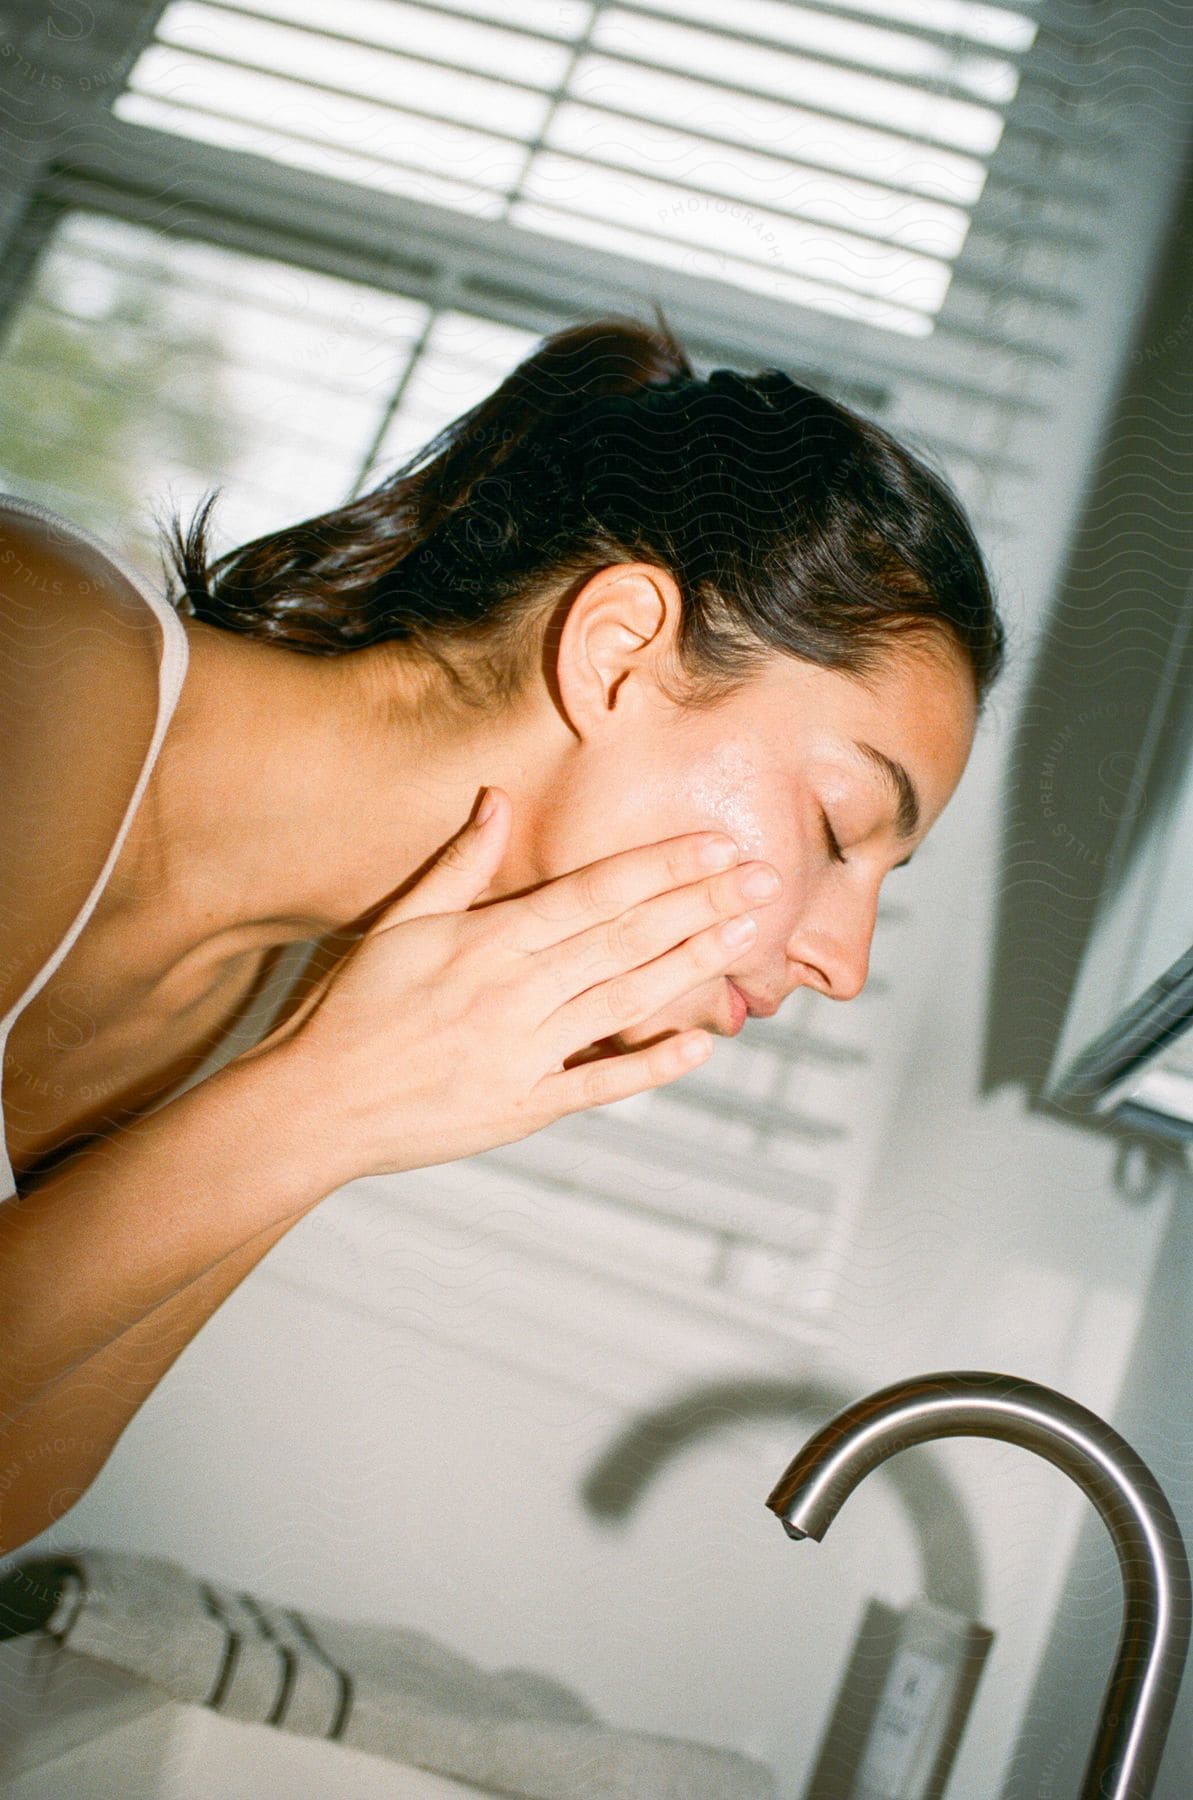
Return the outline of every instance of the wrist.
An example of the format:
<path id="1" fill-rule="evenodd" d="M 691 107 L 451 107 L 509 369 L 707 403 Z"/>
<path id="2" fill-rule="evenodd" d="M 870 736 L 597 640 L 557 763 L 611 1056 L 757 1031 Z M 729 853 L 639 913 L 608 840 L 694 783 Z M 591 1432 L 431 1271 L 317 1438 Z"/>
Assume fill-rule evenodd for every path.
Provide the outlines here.
<path id="1" fill-rule="evenodd" d="M 360 1174 L 348 1155 L 347 1136 L 329 1119 L 316 1081 L 305 1057 L 285 1040 L 265 1049 L 259 1046 L 232 1060 L 192 1092 L 214 1087 L 212 1101 L 231 1110 L 245 1136 L 254 1146 L 253 1156 L 279 1180 L 278 1192 L 293 1192 L 296 1210 L 304 1210 Z"/>

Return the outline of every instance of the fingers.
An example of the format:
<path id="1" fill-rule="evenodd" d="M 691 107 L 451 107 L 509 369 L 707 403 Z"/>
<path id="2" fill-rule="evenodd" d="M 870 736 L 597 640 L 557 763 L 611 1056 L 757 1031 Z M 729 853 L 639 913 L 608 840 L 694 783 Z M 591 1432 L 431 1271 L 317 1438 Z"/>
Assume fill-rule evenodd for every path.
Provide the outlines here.
<path id="1" fill-rule="evenodd" d="M 512 816 L 510 800 L 501 788 L 487 788 L 473 818 L 447 843 L 425 874 L 408 890 L 381 913 L 371 929 L 380 930 L 413 918 L 434 914 L 464 911 L 479 899 L 491 883 L 506 849 Z"/>
<path id="2" fill-rule="evenodd" d="M 695 1031 L 668 1038 L 639 1051 L 606 1057 L 546 1077 L 540 1085 L 541 1095 L 555 1117 L 614 1102 L 671 1082 L 700 1065 L 712 1052 L 713 1040 L 707 1032 Z"/>
<path id="3" fill-rule="evenodd" d="M 555 1034 L 551 1042 L 561 1045 L 564 1059 L 584 1047 L 653 1016 L 671 1002 L 727 971 L 739 958 L 757 933 L 757 922 L 749 915 L 740 915 L 707 928 L 652 961 L 595 986 L 558 1009 L 543 1028 Z"/>
<path id="4" fill-rule="evenodd" d="M 546 1001 L 560 1007 L 580 993 L 646 965 L 710 926 L 771 904 L 782 888 L 779 876 L 768 864 L 752 861 L 706 879 L 647 900 L 616 917 L 538 953 L 529 977 Z M 703 942 L 701 955 L 708 952 L 709 942 Z"/>
<path id="5" fill-rule="evenodd" d="M 689 834 L 615 854 L 560 877 L 489 910 L 503 915 L 502 926 L 519 948 L 528 951 L 544 948 L 619 915 L 655 895 L 698 881 L 714 870 L 731 867 L 740 855 L 732 839 L 720 833 L 702 832 Z"/>

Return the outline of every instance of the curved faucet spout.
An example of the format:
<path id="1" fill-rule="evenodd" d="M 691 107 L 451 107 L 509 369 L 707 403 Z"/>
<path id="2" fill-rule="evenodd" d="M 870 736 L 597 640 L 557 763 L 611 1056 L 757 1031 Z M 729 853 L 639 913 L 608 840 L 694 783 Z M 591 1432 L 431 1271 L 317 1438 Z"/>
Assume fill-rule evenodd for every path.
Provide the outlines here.
<path id="1" fill-rule="evenodd" d="M 1101 1418 L 1066 1396 L 1031 1381 L 986 1371 L 945 1371 L 900 1381 L 849 1406 L 813 1437 L 795 1457 L 766 1501 L 791 1537 L 821 1539 L 849 1494 L 874 1468 L 902 1449 L 949 1436 L 991 1437 L 1020 1445 L 1059 1467 L 1086 1493 L 1107 1525 L 1117 1553 L 1124 1586 L 1124 1617 L 1117 1655 L 1080 1793 L 1080 1800 L 1148 1800 L 1156 1778 L 1188 1650 L 1192 1612 L 1189 1564 L 1176 1518 L 1157 1480 L 1128 1443 Z"/>

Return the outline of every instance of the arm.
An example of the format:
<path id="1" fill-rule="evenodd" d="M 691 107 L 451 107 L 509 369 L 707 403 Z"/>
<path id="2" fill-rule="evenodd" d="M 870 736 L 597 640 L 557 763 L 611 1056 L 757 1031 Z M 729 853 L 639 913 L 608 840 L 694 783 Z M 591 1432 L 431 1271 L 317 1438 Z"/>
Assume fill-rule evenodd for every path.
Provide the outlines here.
<path id="1" fill-rule="evenodd" d="M 19 1198 L 0 1201 L 0 1316 L 6 1321 L 0 1353 L 0 1554 L 7 1554 L 41 1532 L 73 1504 L 99 1473 L 129 1420 L 208 1318 L 287 1230 L 337 1184 L 336 1175 L 321 1176 L 296 1153 L 293 1111 L 249 1062 L 229 1065 L 170 1104 L 88 1149 Z"/>
<path id="2" fill-rule="evenodd" d="M 0 1196 L 0 1554 L 39 1534 L 79 1497 L 105 1463 L 127 1422 L 209 1316 L 288 1228 L 338 1182 L 317 1180 L 293 1153 L 295 1107 L 230 1065 L 169 1105 L 87 1145 L 14 1197 Z M 108 561 L 42 520 L 5 512 L 0 517 L 0 715 L 4 722 L 0 817 L 0 1014 L 13 1004 L 56 948 L 92 888 L 124 815 L 152 735 L 159 699 L 159 625 L 149 608 Z"/>

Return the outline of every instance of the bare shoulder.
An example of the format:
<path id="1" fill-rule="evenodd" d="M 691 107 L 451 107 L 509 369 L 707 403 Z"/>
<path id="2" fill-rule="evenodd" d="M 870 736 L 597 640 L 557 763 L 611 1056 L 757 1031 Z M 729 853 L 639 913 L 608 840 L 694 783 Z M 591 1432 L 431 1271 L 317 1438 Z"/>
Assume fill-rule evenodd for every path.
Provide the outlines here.
<path id="1" fill-rule="evenodd" d="M 153 735 L 158 703 L 161 626 L 146 602 L 109 559 L 45 520 L 0 509 L 0 716 L 3 720 L 0 825 L 0 1012 L 6 1011 L 61 941 L 103 867 L 126 810 Z"/>

